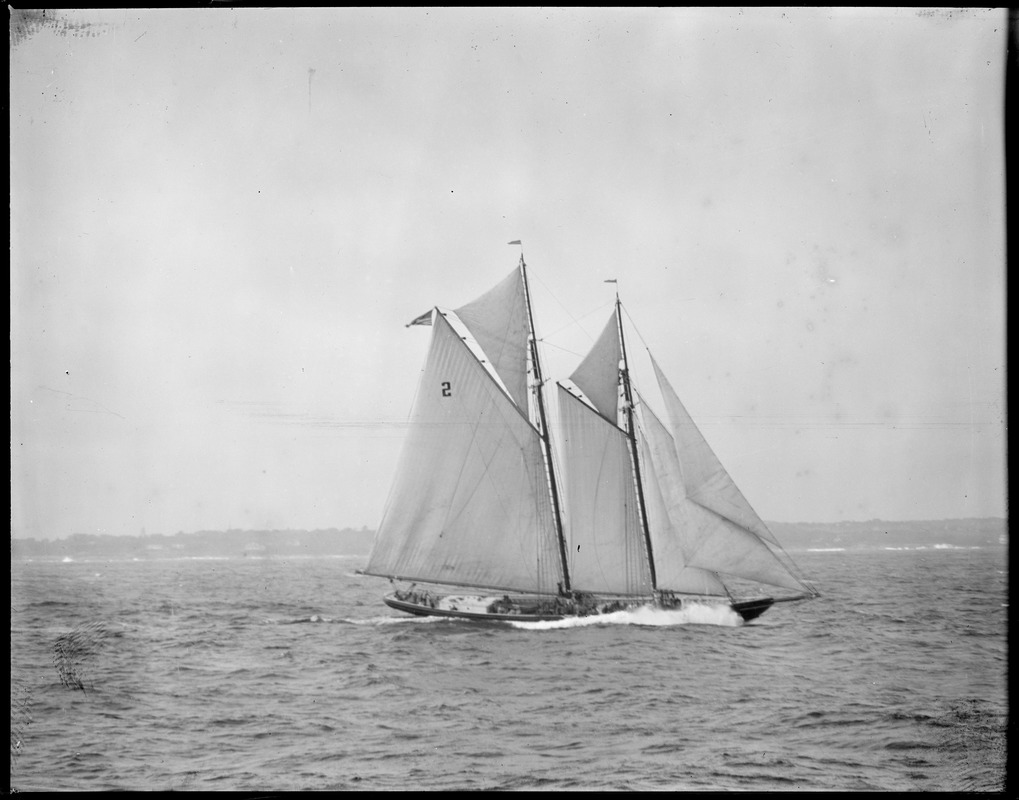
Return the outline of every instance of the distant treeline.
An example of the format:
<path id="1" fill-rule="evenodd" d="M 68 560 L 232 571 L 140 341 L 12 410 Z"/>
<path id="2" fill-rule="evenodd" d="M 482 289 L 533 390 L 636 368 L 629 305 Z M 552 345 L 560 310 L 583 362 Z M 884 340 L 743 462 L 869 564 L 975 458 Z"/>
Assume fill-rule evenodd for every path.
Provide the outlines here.
<path id="1" fill-rule="evenodd" d="M 834 548 L 910 547 L 945 545 L 964 547 L 1000 545 L 1007 541 L 1007 521 L 1000 518 L 968 518 L 930 521 L 888 521 L 876 520 L 833 523 L 769 523 L 769 527 L 785 549 Z"/>
<path id="2" fill-rule="evenodd" d="M 64 539 L 46 540 L 11 538 L 12 558 L 101 558 L 248 557 L 369 555 L 374 532 L 364 527 L 360 529 L 275 530 L 232 530 L 133 536 L 76 533 Z M 787 551 L 815 548 L 931 547 L 942 545 L 965 547 L 1002 545 L 1007 542 L 1007 521 L 998 517 L 931 521 L 880 521 L 825 523 L 769 523 L 770 528 Z"/>
<path id="3" fill-rule="evenodd" d="M 368 555 L 375 532 L 368 529 L 342 529 L 331 528 L 312 530 L 240 530 L 181 532 L 169 535 L 159 534 L 132 536 L 75 533 L 66 538 L 54 540 L 20 539 L 12 538 L 12 558 L 77 557 L 127 557 L 150 558 L 195 557 L 248 557 L 295 556 Z"/>

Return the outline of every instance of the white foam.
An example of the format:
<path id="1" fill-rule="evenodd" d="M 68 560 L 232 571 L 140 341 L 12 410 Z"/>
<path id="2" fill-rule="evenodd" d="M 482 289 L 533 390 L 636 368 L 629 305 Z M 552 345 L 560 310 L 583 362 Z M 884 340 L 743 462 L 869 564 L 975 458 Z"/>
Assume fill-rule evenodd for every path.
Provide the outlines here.
<path id="1" fill-rule="evenodd" d="M 348 622 L 359 625 L 380 625 L 403 624 L 427 624 L 448 621 L 450 618 L 438 616 L 411 616 L 396 616 L 376 617 L 356 620 L 354 619 L 347 620 Z"/>
<path id="2" fill-rule="evenodd" d="M 601 625 L 632 625 L 661 627 L 694 624 L 713 625 L 727 627 L 739 627 L 742 623 L 742 617 L 730 607 L 721 604 L 685 603 L 681 609 L 666 609 L 650 606 L 644 606 L 603 614 L 598 614 L 580 617 L 568 617 L 561 620 L 549 621 L 523 622 L 511 621 L 510 624 L 518 628 L 530 630 L 543 630 L 573 628 Z"/>

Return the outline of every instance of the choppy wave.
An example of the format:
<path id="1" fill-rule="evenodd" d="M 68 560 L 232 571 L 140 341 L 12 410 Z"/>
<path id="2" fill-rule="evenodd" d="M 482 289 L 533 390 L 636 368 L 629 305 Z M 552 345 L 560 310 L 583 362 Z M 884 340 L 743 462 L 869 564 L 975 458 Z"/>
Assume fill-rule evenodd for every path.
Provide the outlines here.
<path id="1" fill-rule="evenodd" d="M 23 791 L 162 790 L 272 792 L 303 790 L 882 791 L 1004 791 L 1007 717 L 1007 564 L 1004 550 L 806 552 L 798 561 L 823 593 L 819 600 L 777 605 L 748 625 L 727 608 L 638 609 L 556 623 L 486 622 L 399 614 L 383 604 L 387 582 L 351 573 L 341 562 L 279 560 L 185 561 L 105 563 L 99 577 L 94 564 L 22 563 L 11 571 L 11 787 Z"/>

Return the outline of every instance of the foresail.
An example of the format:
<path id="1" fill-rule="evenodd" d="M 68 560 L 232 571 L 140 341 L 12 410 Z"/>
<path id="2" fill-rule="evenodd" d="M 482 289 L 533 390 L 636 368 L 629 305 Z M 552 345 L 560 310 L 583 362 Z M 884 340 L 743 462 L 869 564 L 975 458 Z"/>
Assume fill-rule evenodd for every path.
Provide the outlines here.
<path id="1" fill-rule="evenodd" d="M 559 385 L 558 402 L 561 423 L 562 471 L 565 517 L 565 531 L 572 589 L 581 591 L 628 595 L 649 594 L 652 588 L 646 551 L 644 546 L 626 434 Z"/>
<path id="2" fill-rule="evenodd" d="M 590 351 L 570 377 L 571 381 L 583 392 L 603 417 L 614 425 L 618 423 L 619 373 L 619 366 L 622 356 L 618 332 L 618 311 L 614 310 L 608 322 Z"/>
<path id="3" fill-rule="evenodd" d="M 524 286 L 520 270 L 516 269 L 496 286 L 477 299 L 455 310 L 456 315 L 476 340 L 518 406 L 526 412 L 528 407 L 527 384 L 527 352 L 529 329 Z"/>
<path id="4" fill-rule="evenodd" d="M 766 540 L 778 545 L 774 536 L 746 500 L 706 441 L 681 402 L 655 360 L 650 358 L 664 400 L 681 469 L 686 496 L 692 501 Z"/>
<path id="5" fill-rule="evenodd" d="M 652 526 L 652 536 L 659 587 L 687 591 L 678 586 L 692 577 L 686 571 L 693 566 L 712 573 L 728 575 L 786 588 L 802 590 L 804 586 L 785 566 L 755 532 L 743 528 L 691 498 L 684 486 L 680 455 L 673 437 L 642 398 L 640 403 L 644 434 L 655 480 L 655 486 L 668 515 L 668 525 Z"/>
<path id="6" fill-rule="evenodd" d="M 509 399 L 441 313 L 435 316 L 432 339 L 393 487 L 365 573 L 428 582 L 509 590 L 554 592 L 561 577 L 556 537 L 539 434 L 519 408 Z"/>

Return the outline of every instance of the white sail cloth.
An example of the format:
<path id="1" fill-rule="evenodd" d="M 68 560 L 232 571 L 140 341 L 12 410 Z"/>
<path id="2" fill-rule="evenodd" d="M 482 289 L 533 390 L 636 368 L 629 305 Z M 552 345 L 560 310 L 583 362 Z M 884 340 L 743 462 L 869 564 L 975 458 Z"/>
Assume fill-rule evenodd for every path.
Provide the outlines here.
<path id="1" fill-rule="evenodd" d="M 619 367 L 622 355 L 618 331 L 618 316 L 615 310 L 593 346 L 576 370 L 571 374 L 570 379 L 585 395 L 604 418 L 614 425 L 618 425 L 619 383 Z"/>
<path id="2" fill-rule="evenodd" d="M 481 351 L 483 361 L 441 313 L 435 313 L 430 347 L 393 486 L 365 573 L 374 575 L 441 584 L 520 592 L 551 592 L 565 582 L 561 552 L 565 549 L 571 589 L 595 594 L 648 595 L 654 589 L 691 594 L 725 595 L 728 575 L 800 591 L 805 588 L 768 545 L 778 543 L 725 471 L 652 357 L 651 361 L 664 405 L 661 418 L 628 384 L 618 303 L 596 342 L 571 377 L 588 403 L 559 386 L 560 475 L 546 463 L 543 438 L 529 418 L 528 371 L 530 326 L 522 265 L 491 290 L 455 313 Z M 549 482 L 560 480 L 564 526 L 562 542 L 559 538 Z M 635 398 L 632 432 L 620 426 L 620 396 Z"/>
<path id="3" fill-rule="evenodd" d="M 432 339 L 393 488 L 365 571 L 369 574 L 448 584 L 523 591 L 554 591 L 561 578 L 555 528 L 539 434 L 518 406 L 511 401 L 441 314 L 436 314 Z"/>
<path id="4" fill-rule="evenodd" d="M 653 358 L 654 371 L 665 405 L 667 424 L 663 424 L 641 397 L 638 407 L 641 424 L 634 432 L 642 479 L 640 493 L 646 510 L 656 588 L 688 593 L 724 594 L 723 574 L 796 590 L 805 588 L 764 542 L 777 543 L 766 526 L 754 512 L 702 436 Z M 619 331 L 618 305 L 595 343 L 571 378 L 620 438 L 628 435 L 616 426 L 621 362 L 625 363 Z M 591 498 L 578 492 L 574 485 L 579 479 L 567 477 L 566 518 L 572 535 L 577 521 L 600 515 L 590 510 Z M 596 477 L 587 477 L 588 491 L 599 503 L 606 494 L 602 484 L 615 479 L 623 488 L 632 481 L 631 472 L 616 468 L 617 476 L 609 479 L 607 460 Z M 573 469 L 572 454 L 566 450 L 564 472 Z"/>
<path id="5" fill-rule="evenodd" d="M 690 569 L 726 574 L 771 585 L 800 590 L 803 586 L 786 568 L 755 532 L 743 528 L 691 498 L 684 478 L 687 469 L 696 474 L 701 468 L 689 459 L 681 461 L 674 439 L 645 403 L 641 402 L 643 429 L 656 487 L 645 495 L 656 494 L 662 499 L 665 511 L 658 525 L 650 526 L 659 586 L 684 591 L 686 582 L 697 577 Z"/>
<path id="6" fill-rule="evenodd" d="M 517 405 L 526 413 L 528 406 L 527 383 L 527 348 L 529 325 L 524 286 L 520 270 L 515 268 L 504 280 L 480 297 L 456 310 L 456 315 L 475 339 Z"/>
<path id="7" fill-rule="evenodd" d="M 666 407 L 668 417 L 671 422 L 671 431 L 682 473 L 682 481 L 689 499 L 713 511 L 737 525 L 774 544 L 779 544 L 771 532 L 746 500 L 710 447 L 688 413 L 656 361 L 651 356 L 651 361 Z"/>
<path id="8" fill-rule="evenodd" d="M 645 543 L 643 539 L 627 436 L 621 429 L 610 423 L 559 385 L 558 401 L 563 459 L 562 482 L 565 509 L 564 522 L 571 585 L 574 590 L 629 595 L 649 595 L 652 589 Z"/>

